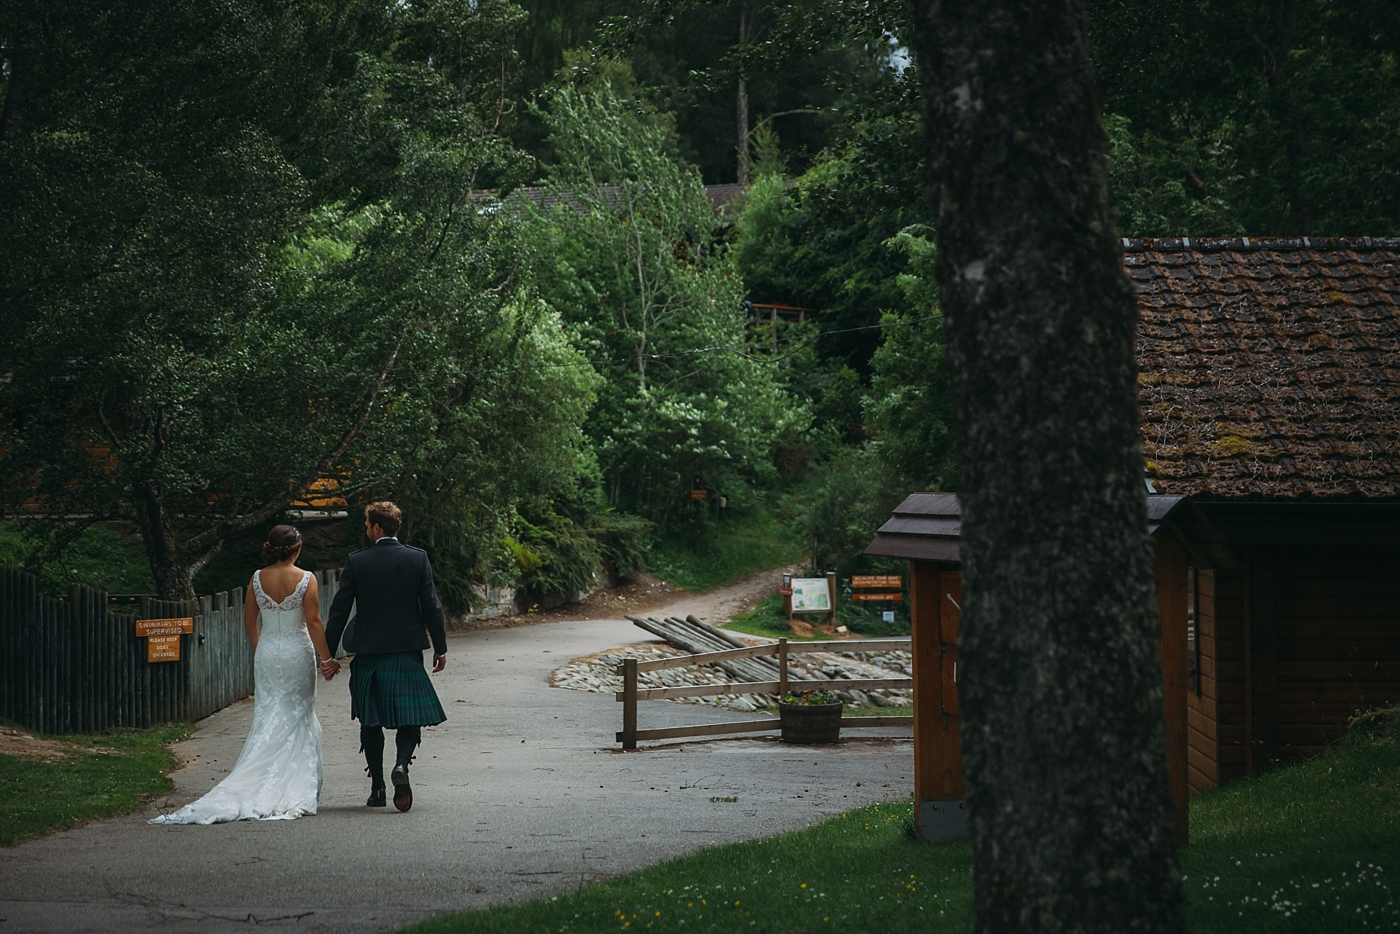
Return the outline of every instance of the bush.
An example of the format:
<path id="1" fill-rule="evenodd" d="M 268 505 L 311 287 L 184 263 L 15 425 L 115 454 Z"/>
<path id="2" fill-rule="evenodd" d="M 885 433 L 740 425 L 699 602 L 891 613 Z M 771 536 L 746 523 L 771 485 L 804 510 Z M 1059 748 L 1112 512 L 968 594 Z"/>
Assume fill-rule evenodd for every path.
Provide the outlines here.
<path id="1" fill-rule="evenodd" d="M 114 528 L 104 525 L 95 525 L 84 529 L 65 543 L 64 538 L 74 530 L 51 526 L 10 521 L 0 523 L 0 565 L 22 569 L 37 576 L 41 591 L 52 596 L 66 596 L 72 584 L 81 584 L 111 593 L 155 593 L 155 588 L 141 540 L 133 535 L 122 535 Z"/>

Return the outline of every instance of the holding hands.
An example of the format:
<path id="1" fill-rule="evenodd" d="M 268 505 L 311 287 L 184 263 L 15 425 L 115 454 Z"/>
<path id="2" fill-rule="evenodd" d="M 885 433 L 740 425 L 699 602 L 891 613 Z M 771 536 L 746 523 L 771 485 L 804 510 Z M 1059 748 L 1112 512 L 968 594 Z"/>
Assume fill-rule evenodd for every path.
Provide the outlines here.
<path id="1" fill-rule="evenodd" d="M 341 667 L 340 662 L 334 658 L 327 658 L 320 661 L 319 666 L 320 672 L 326 681 L 329 681 L 337 674 Z"/>

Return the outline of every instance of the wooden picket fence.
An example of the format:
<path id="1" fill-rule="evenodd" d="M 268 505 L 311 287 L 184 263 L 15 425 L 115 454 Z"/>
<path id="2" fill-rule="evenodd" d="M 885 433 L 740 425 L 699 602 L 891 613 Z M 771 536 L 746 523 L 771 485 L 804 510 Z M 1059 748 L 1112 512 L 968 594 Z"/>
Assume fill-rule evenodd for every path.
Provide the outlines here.
<path id="1" fill-rule="evenodd" d="M 780 718 L 773 717 L 677 727 L 638 729 L 638 701 L 694 696 L 710 696 L 731 694 L 775 693 L 781 696 L 789 691 L 818 690 L 911 690 L 915 682 L 909 677 L 885 679 L 789 680 L 787 676 L 789 655 L 858 649 L 863 652 L 910 649 L 911 637 L 883 639 L 795 642 L 780 638 L 777 642 L 707 653 L 677 656 L 649 661 L 625 658 L 616 670 L 623 677 L 623 690 L 615 693 L 616 701 L 623 703 L 623 728 L 615 735 L 624 750 L 635 749 L 638 741 L 776 730 L 781 726 Z M 715 663 L 728 660 L 770 656 L 777 657 L 779 681 L 736 682 L 639 690 L 638 675 L 643 672 Z M 903 715 L 841 718 L 841 729 L 912 726 L 913 716 Z"/>
<path id="2" fill-rule="evenodd" d="M 140 600 L 138 613 L 113 612 L 107 593 L 76 584 L 66 600 L 40 594 L 35 577 L 15 569 L 0 569 L 0 716 L 35 731 L 47 733 L 87 733 L 119 728 L 145 728 L 165 722 L 198 720 L 253 694 L 253 659 L 243 626 L 243 588 L 187 601 Z M 137 619 L 186 618 L 194 618 L 193 633 L 180 636 L 180 661 L 148 663 L 145 640 L 135 635 Z M 318 573 L 323 620 L 338 586 L 338 571 Z"/>

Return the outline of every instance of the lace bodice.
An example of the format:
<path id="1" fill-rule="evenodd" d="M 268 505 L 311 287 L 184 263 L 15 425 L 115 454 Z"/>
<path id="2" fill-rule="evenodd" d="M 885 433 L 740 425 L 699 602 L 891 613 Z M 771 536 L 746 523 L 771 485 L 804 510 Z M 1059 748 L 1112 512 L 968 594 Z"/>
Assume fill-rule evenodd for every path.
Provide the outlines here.
<path id="1" fill-rule="evenodd" d="M 261 570 L 253 575 L 253 586 L 257 603 L 262 611 L 292 611 L 300 609 L 303 605 L 304 597 L 312 575 L 310 571 L 303 571 L 303 575 L 297 586 L 292 593 L 280 603 L 272 600 L 263 589 L 261 582 Z"/>

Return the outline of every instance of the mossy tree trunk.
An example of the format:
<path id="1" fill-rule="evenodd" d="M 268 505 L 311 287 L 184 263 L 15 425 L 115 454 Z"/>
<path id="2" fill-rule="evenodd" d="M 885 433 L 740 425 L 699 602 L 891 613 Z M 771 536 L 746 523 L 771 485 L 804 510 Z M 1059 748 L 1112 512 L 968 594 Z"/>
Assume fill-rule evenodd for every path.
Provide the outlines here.
<path id="1" fill-rule="evenodd" d="M 1146 528 L 1134 350 L 1137 305 L 1113 231 L 1106 195 L 1104 145 L 1081 5 L 1071 0 L 921 0 L 916 5 L 915 52 L 923 87 L 931 192 L 937 214 L 938 276 L 947 331 L 959 457 L 964 581 L 962 729 L 974 860 L 978 932 L 1075 932 L 1185 931 L 1184 897 L 1172 835 L 1151 553 Z"/>

